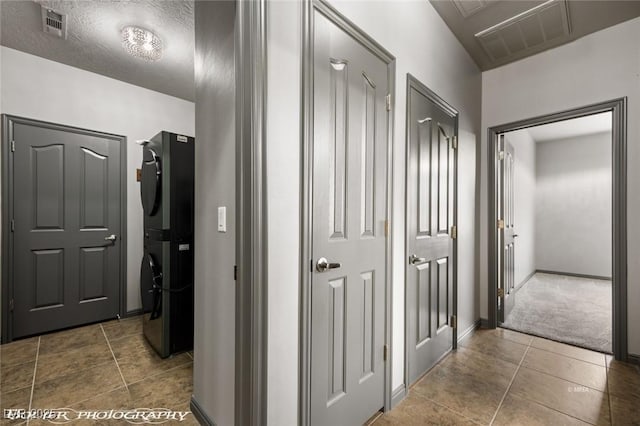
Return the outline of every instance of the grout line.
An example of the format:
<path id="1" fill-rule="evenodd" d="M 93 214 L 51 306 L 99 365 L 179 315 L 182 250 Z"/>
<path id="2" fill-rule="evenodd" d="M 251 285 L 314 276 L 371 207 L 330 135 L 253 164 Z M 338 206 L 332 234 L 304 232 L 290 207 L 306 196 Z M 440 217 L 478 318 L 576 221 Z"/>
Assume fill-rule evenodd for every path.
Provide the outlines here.
<path id="1" fill-rule="evenodd" d="M 122 389 L 128 390 L 125 386 L 118 386 L 118 387 L 111 389 L 105 390 L 104 392 L 100 392 L 94 395 L 92 395 L 84 399 L 74 402 L 68 405 L 75 406 L 76 406 L 90 400 L 100 396 L 106 395 L 106 394 Z"/>
<path id="2" fill-rule="evenodd" d="M 562 411 L 556 408 L 546 405 L 546 404 L 523 395 L 516 395 L 516 397 L 524 400 L 532 402 L 534 404 L 538 405 L 547 409 L 555 412 L 567 417 L 573 418 L 579 422 L 591 425 L 597 426 L 597 424 L 592 423 L 589 421 L 579 418 L 575 416 Z"/>
<path id="3" fill-rule="evenodd" d="M 419 393 L 418 392 L 418 396 L 435 404 L 446 409 L 447 410 L 473 423 L 480 425 L 482 425 L 483 424 L 466 415 L 462 413 L 461 413 L 454 409 L 437 401 L 427 397 Z"/>
<path id="4" fill-rule="evenodd" d="M 150 378 L 153 378 L 163 374 L 166 373 L 176 370 L 185 366 L 192 363 L 192 361 L 188 361 L 190 362 L 185 362 L 166 370 L 159 371 L 153 374 L 146 376 L 141 379 L 134 381 L 129 384 L 133 385 L 139 383 Z"/>
<path id="5" fill-rule="evenodd" d="M 469 351 L 485 356 L 491 357 L 496 359 L 502 362 L 512 364 L 510 365 L 519 366 L 515 362 L 504 359 L 497 355 L 492 354 L 488 354 L 480 350 L 472 348 L 466 347 L 462 347 L 458 349 L 464 349 L 465 351 Z"/>
<path id="6" fill-rule="evenodd" d="M 110 351 L 115 362 L 117 368 L 120 374 L 122 380 L 124 384 L 125 389 L 129 392 L 129 390 L 126 382 L 119 365 L 116 357 L 113 351 L 109 341 L 104 330 L 104 327 L 100 323 L 100 327 L 102 331 L 109 348 Z"/>
<path id="7" fill-rule="evenodd" d="M 609 385 L 609 369 L 605 367 L 606 375 L 606 386 L 607 398 L 609 406 L 609 420 L 611 424 L 613 424 L 612 407 L 612 400 Z M 606 359 L 605 357 L 605 361 L 606 363 Z"/>
<path id="8" fill-rule="evenodd" d="M 538 350 L 543 351 L 557 355 L 574 360 L 580 361 L 586 363 L 597 366 L 606 368 L 606 356 L 605 354 L 593 351 L 589 351 L 592 352 L 597 353 L 603 355 L 604 359 L 604 365 L 596 363 L 591 361 L 587 361 L 583 359 L 574 357 L 569 355 L 554 351 L 549 349 L 536 347 L 537 346 L 530 346 L 534 349 Z M 574 347 L 580 349 L 584 349 L 582 348 L 576 347 Z M 584 350 L 588 351 L 589 350 L 585 349 Z"/>
<path id="9" fill-rule="evenodd" d="M 29 402 L 28 413 L 32 412 L 31 411 L 35 384 L 37 370 L 37 366 L 38 362 L 41 338 L 39 335 L 34 366 L 34 370 L 33 375 L 31 390 Z M 28 426 L 30 422 L 30 418 L 28 416 L 27 419 L 26 425 Z"/>
<path id="10" fill-rule="evenodd" d="M 586 388 L 597 392 L 604 393 L 608 393 L 608 389 L 602 390 L 596 388 L 591 386 L 561 377 L 552 373 L 535 368 L 531 366 L 527 366 L 523 368 L 525 368 L 545 375 L 551 377 Z"/>
<path id="11" fill-rule="evenodd" d="M 507 388 L 504 393 L 496 410 L 489 424 L 489 425 L 493 425 L 494 422 L 505 400 L 507 395 L 510 390 L 521 367 L 531 347 L 531 344 L 529 344 L 526 349 L 511 379 Z"/>
<path id="12" fill-rule="evenodd" d="M 523 356 L 514 376 L 505 393 L 495 414 L 490 424 L 494 422 L 506 396 L 510 390 L 513 382 L 530 348 L 545 350 L 531 345 L 535 339 L 531 339 L 531 340 L 527 346 L 527 350 Z M 581 422 L 587 422 L 574 416 L 561 411 L 553 407 L 550 407 L 538 401 L 527 398 L 523 396 L 518 396 L 521 398 L 532 402 L 548 409 L 569 417 L 573 418 Z M 551 377 L 558 378 L 558 377 L 552 375 L 538 370 L 532 369 L 532 370 Z M 559 379 L 582 386 L 584 385 L 570 381 L 565 379 L 559 378 Z M 608 380 L 607 382 L 607 394 L 610 401 L 610 395 L 608 391 Z M 611 412 L 611 404 L 609 403 L 610 414 Z M 596 389 L 592 389 L 596 391 L 603 392 Z M 555 353 L 556 352 L 548 351 L 547 352 Z"/>

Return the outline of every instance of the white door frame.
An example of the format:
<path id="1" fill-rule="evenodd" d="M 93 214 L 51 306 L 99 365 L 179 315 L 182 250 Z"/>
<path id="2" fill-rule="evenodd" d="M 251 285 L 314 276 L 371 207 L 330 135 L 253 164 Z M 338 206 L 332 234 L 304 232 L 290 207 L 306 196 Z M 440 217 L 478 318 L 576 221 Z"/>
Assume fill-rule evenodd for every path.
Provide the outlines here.
<path id="1" fill-rule="evenodd" d="M 299 408 L 299 425 L 310 425 L 311 371 L 311 294 L 310 287 L 312 280 L 312 235 L 313 219 L 312 215 L 313 185 L 313 53 L 313 17 L 315 13 L 321 14 L 368 49 L 388 65 L 388 83 L 391 96 L 390 111 L 388 115 L 387 164 L 387 198 L 386 202 L 387 222 L 385 297 L 385 343 L 388 355 L 385 362 L 384 408 L 387 412 L 391 407 L 391 375 L 392 357 L 391 352 L 392 330 L 391 323 L 392 313 L 391 270 L 393 257 L 391 224 L 392 220 L 393 178 L 393 144 L 395 81 L 395 57 L 363 31 L 324 0 L 305 0 L 303 5 L 302 82 L 302 137 L 303 141 L 301 163 L 302 184 L 301 195 L 301 225 L 300 330 L 299 371 L 300 375 Z"/>

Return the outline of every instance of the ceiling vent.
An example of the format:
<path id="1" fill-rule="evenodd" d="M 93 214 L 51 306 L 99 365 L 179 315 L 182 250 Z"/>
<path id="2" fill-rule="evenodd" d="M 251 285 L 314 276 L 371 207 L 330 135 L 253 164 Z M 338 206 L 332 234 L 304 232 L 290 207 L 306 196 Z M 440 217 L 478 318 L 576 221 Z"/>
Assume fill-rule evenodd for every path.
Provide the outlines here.
<path id="1" fill-rule="evenodd" d="M 489 0 L 452 0 L 452 1 L 462 16 L 466 18 L 476 13 L 487 6 L 488 6 Z"/>
<path id="2" fill-rule="evenodd" d="M 44 32 L 55 36 L 63 39 L 67 39 L 67 17 L 66 15 L 43 6 L 41 9 L 43 29 Z"/>
<path id="3" fill-rule="evenodd" d="M 569 36 L 571 31 L 568 12 L 568 6 L 566 0 L 550 0 L 478 33 L 474 35 L 494 62 L 538 47 L 543 47 L 552 43 L 556 40 Z"/>

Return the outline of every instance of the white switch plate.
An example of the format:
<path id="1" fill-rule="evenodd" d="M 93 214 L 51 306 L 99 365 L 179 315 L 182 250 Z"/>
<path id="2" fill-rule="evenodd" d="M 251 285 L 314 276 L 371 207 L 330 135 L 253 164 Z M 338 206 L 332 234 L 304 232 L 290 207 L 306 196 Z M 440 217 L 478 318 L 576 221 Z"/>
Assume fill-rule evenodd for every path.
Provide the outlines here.
<path id="1" fill-rule="evenodd" d="M 226 232 L 226 207 L 222 206 L 224 207 L 218 207 L 218 232 Z"/>

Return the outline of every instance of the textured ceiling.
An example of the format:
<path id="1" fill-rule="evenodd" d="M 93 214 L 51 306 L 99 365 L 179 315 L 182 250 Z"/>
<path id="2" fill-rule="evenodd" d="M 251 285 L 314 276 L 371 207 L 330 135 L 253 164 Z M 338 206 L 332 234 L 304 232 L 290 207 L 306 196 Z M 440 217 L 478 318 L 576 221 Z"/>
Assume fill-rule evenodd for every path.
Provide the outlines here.
<path id="1" fill-rule="evenodd" d="M 540 33 L 546 35 L 544 43 L 534 44 L 529 47 L 521 49 L 517 46 L 512 48 L 513 44 L 520 44 L 520 40 L 530 40 L 534 32 L 527 33 L 522 27 L 511 26 L 490 40 L 494 49 L 487 49 L 487 43 L 484 48 L 476 34 L 485 32 L 495 26 L 511 19 L 546 2 L 545 0 L 430 0 L 430 2 L 481 69 L 486 70 L 497 67 L 572 41 L 586 35 L 640 16 L 640 0 L 568 0 L 560 6 L 566 9 L 568 17 L 568 30 L 561 34 L 546 25 L 558 19 L 551 21 L 543 16 L 538 20 L 529 21 L 532 25 L 537 26 Z M 511 36 L 506 32 L 511 30 L 520 33 Z M 502 50 L 508 54 L 502 56 Z M 554 0 L 560 4 L 560 0 Z"/>
<path id="2" fill-rule="evenodd" d="M 610 112 L 591 115 L 574 119 L 566 120 L 548 124 L 536 126 L 525 129 L 537 143 L 551 140 L 562 139 L 606 132 L 610 132 L 612 128 L 612 116 Z"/>
<path id="3" fill-rule="evenodd" d="M 80 0 L 76 1 L 64 0 L 12 1 L 0 0 L 1 23 L 0 28 L 0 43 L 4 46 L 25 52 L 174 96 L 194 101 L 194 21 L 192 1 L 172 0 Z M 123 26 L 134 25 L 154 31 L 162 40 L 164 48 L 163 57 L 156 62 L 147 62 L 126 53 L 121 44 L 120 34 Z M 42 32 L 41 4 L 67 15 L 68 36 L 66 40 Z"/>

